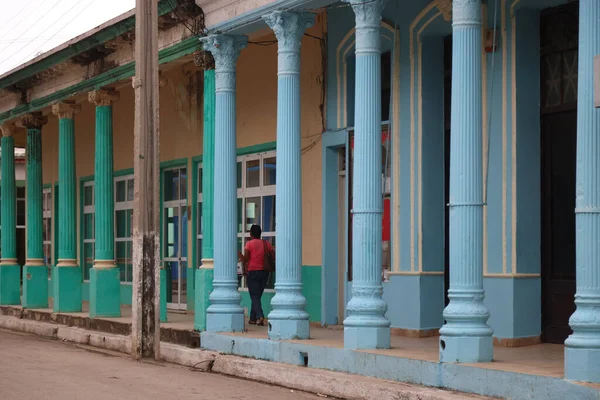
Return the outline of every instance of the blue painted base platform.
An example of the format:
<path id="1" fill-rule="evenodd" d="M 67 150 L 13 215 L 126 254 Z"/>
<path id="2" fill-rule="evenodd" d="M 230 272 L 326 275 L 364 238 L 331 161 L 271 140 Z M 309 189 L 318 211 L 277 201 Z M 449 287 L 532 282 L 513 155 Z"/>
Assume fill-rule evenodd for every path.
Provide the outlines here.
<path id="1" fill-rule="evenodd" d="M 211 313 L 209 309 L 207 316 L 207 331 L 212 332 L 243 332 L 245 327 L 245 318 L 243 312 L 237 313 Z"/>
<path id="2" fill-rule="evenodd" d="M 596 383 L 600 382 L 600 348 L 593 349 L 588 349 L 565 347 L 565 377 L 568 379 L 585 382 L 592 382 Z M 598 398 L 600 398 L 600 391 L 598 394 Z"/>
<path id="3" fill-rule="evenodd" d="M 495 364 L 480 364 L 481 366 L 436 362 L 399 357 L 377 352 L 357 351 L 334 347 L 311 345 L 309 341 L 297 342 L 277 341 L 245 337 L 236 334 L 234 342 L 232 334 L 205 332 L 201 334 L 201 348 L 223 353 L 301 366 L 306 362 L 308 367 L 349 373 L 409 383 L 511 399 L 529 399 L 558 400 L 570 399 L 585 400 L 597 400 L 600 392 L 598 388 L 583 385 L 555 377 L 505 371 L 489 368 Z"/>
<path id="4" fill-rule="evenodd" d="M 459 337 L 457 336 L 440 336 L 440 361 L 450 363 L 459 362 L 464 363 L 491 362 L 493 358 L 493 341 L 492 336 L 482 336 L 478 337 L 468 336 Z"/>
<path id="5" fill-rule="evenodd" d="M 389 327 L 344 327 L 344 348 L 353 350 L 360 349 L 389 349 L 391 345 L 391 333 Z"/>
<path id="6" fill-rule="evenodd" d="M 310 337 L 310 325 L 308 319 L 302 320 L 284 320 L 268 319 L 268 330 L 269 338 L 273 340 L 284 340 L 307 339 Z"/>

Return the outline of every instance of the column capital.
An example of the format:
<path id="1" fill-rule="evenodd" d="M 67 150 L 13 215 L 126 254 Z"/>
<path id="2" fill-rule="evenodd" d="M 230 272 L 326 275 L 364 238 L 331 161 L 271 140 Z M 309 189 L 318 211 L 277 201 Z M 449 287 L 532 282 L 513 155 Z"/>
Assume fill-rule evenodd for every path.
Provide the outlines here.
<path id="1" fill-rule="evenodd" d="M 211 35 L 200 39 L 201 42 L 204 46 L 204 50 L 209 51 L 214 57 L 217 72 L 235 72 L 236 62 L 242 49 L 243 49 L 247 46 L 248 40 L 247 36 L 227 35 Z"/>
<path id="2" fill-rule="evenodd" d="M 453 26 L 477 26 L 481 25 L 481 0 L 454 0 L 452 3 L 452 16 Z"/>
<path id="3" fill-rule="evenodd" d="M 200 39 L 204 46 L 204 51 L 209 51 L 213 56 L 215 60 L 216 88 L 216 92 L 231 92 L 235 91 L 236 63 L 240 53 L 247 45 L 248 39 L 246 36 L 231 35 L 211 35 Z"/>
<path id="4" fill-rule="evenodd" d="M 98 106 L 109 106 L 120 99 L 119 93 L 113 90 L 96 90 L 88 93 L 88 98 L 89 102 Z"/>
<path id="5" fill-rule="evenodd" d="M 306 29 L 314 25 L 315 15 L 309 12 L 274 11 L 261 17 L 274 32 L 277 38 L 278 42 L 279 51 L 285 50 L 290 51 L 299 51 L 302 38 Z"/>
<path id="6" fill-rule="evenodd" d="M 342 0 L 345 2 L 350 4 L 356 16 L 356 26 L 357 30 L 361 28 L 375 28 L 379 29 L 381 24 L 382 14 L 386 1 L 387 0 L 372 0 L 368 1 L 362 0 Z"/>
<path id="7" fill-rule="evenodd" d="M 5 137 L 11 137 L 15 134 L 16 127 L 14 122 L 5 122 L 0 125 L 0 129 L 2 132 L 2 136 Z"/>
<path id="8" fill-rule="evenodd" d="M 41 113 L 29 113 L 21 117 L 20 122 L 22 126 L 28 129 L 41 129 L 41 127 L 47 123 L 47 117 L 42 115 Z"/>
<path id="9" fill-rule="evenodd" d="M 75 114 L 79 113 L 81 110 L 81 106 L 77 104 L 69 102 L 62 102 L 60 103 L 53 104 L 52 109 L 53 114 L 57 116 L 60 119 L 73 119 Z"/>

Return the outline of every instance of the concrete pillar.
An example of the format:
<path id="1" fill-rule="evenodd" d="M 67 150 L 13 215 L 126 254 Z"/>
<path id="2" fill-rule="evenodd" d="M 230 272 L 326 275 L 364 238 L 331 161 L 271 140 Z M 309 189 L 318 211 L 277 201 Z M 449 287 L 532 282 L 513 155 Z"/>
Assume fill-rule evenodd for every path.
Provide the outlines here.
<path id="1" fill-rule="evenodd" d="M 95 256 L 94 265 L 90 275 L 90 317 L 120 317 L 120 273 L 115 263 L 114 244 L 114 192 L 113 169 L 112 108 L 111 104 L 119 99 L 117 92 L 101 90 L 90 92 L 88 97 L 90 102 L 96 105 L 95 165 L 95 191 Z"/>
<path id="2" fill-rule="evenodd" d="M 48 268 L 44 263 L 43 240 L 43 215 L 42 194 L 43 188 L 42 179 L 42 144 L 41 129 L 47 122 L 47 118 L 39 113 L 34 114 L 27 114 L 21 118 L 21 124 L 27 129 L 26 164 L 27 171 L 26 180 L 26 208 L 27 218 L 26 263 L 23 269 L 23 296 L 22 303 L 24 308 L 48 308 Z"/>
<path id="3" fill-rule="evenodd" d="M 353 232 L 352 243 L 353 274 L 352 297 L 347 306 L 348 317 L 344 321 L 344 347 L 352 349 L 390 348 L 390 322 L 385 316 L 387 305 L 382 298 L 383 291 L 381 274 L 382 250 L 382 179 L 381 124 L 381 37 L 380 30 L 384 0 L 365 1 L 361 0 L 344 0 L 352 5 L 356 18 L 355 140 L 353 180 L 352 228 Z"/>
<path id="4" fill-rule="evenodd" d="M 74 116 L 79 112 L 81 107 L 72 103 L 58 103 L 53 106 L 53 112 L 59 119 L 59 152 L 58 156 L 59 190 L 58 198 L 59 210 L 58 230 L 57 235 L 59 239 L 58 246 L 57 264 L 53 275 L 53 308 L 55 312 L 80 312 L 82 308 L 82 272 L 77 261 L 77 191 Z"/>
<path id="5" fill-rule="evenodd" d="M 20 292 L 20 267 L 17 263 L 16 244 L 16 199 L 15 176 L 14 149 L 14 140 L 13 136 L 15 129 L 14 124 L 4 123 L 2 127 L 1 152 L 1 180 L 0 184 L 1 196 L 0 214 L 1 232 L 1 245 L 2 257 L 0 263 L 0 305 L 17 305 L 21 303 Z"/>
<path id="6" fill-rule="evenodd" d="M 446 324 L 440 329 L 440 362 L 491 362 L 493 354 L 492 330 L 486 323 L 489 313 L 483 302 L 484 297 L 483 282 L 483 230 L 482 133 L 481 7 L 481 0 L 454 0 L 453 5 L 453 37 L 451 114 L 450 207 L 449 235 L 450 245 L 450 274 L 449 303 L 443 313 Z"/>
<path id="7" fill-rule="evenodd" d="M 565 378 L 573 380 L 600 383 L 600 197 L 600 109 L 594 107 L 594 56 L 600 54 L 600 3 L 596 0 L 580 0 L 578 85 L 577 156 L 576 208 L 576 289 L 575 302 L 577 307 L 569 322 L 573 332 L 565 342 Z"/>
<path id="8" fill-rule="evenodd" d="M 269 326 L 269 339 L 308 339 L 310 335 L 309 316 L 305 310 L 306 300 L 302 293 L 302 201 L 301 156 L 300 61 L 300 47 L 305 30 L 314 24 L 314 14 L 276 11 L 262 17 L 274 32 L 278 41 L 278 94 L 277 117 L 277 162 L 276 215 L 277 226 L 276 239 L 277 246 L 276 259 L 277 270 L 275 287 L 276 293 L 271 302 L 272 310 L 268 316 Z"/>
<path id="9" fill-rule="evenodd" d="M 215 88 L 215 69 L 204 69 L 204 109 L 203 142 L 202 177 L 202 213 L 203 221 L 202 225 L 203 234 L 201 254 L 201 266 L 196 272 L 196 280 L 194 330 L 206 331 L 206 312 L 210 304 L 209 296 L 213 289 L 214 269 L 213 252 L 213 238 L 214 182 L 215 134 L 215 105 L 216 101 Z"/>
<path id="10" fill-rule="evenodd" d="M 244 328 L 244 311 L 240 304 L 241 297 L 237 289 L 237 168 L 236 153 L 236 62 L 241 50 L 247 46 L 247 36 L 212 35 L 201 39 L 205 49 L 214 56 L 216 67 L 215 87 L 216 95 L 215 142 L 214 197 L 219 200 L 214 204 L 214 270 L 213 291 L 210 296 L 210 305 L 207 310 L 206 330 L 216 332 L 241 332 Z"/>

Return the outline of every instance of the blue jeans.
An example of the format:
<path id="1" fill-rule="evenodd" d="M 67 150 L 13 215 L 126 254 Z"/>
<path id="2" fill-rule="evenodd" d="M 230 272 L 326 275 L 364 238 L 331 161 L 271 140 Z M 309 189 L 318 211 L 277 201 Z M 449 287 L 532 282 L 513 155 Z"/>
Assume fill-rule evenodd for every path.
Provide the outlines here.
<path id="1" fill-rule="evenodd" d="M 248 271 L 247 282 L 249 293 L 251 301 L 250 321 L 256 321 L 261 318 L 264 318 L 264 314 L 262 309 L 261 298 L 266 286 L 269 277 L 269 273 L 265 271 Z"/>

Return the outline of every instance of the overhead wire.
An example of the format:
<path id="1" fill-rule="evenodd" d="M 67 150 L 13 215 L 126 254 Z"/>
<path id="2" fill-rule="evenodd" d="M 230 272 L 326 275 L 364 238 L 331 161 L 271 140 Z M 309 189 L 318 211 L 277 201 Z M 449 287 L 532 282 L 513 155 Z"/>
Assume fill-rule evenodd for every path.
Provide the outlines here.
<path id="1" fill-rule="evenodd" d="M 32 4 L 34 0 L 30 0 L 19 12 L 12 17 L 11 17 L 9 21 L 6 22 L 6 29 L 9 30 L 12 26 L 9 24 L 17 17 L 28 7 Z M 19 20 L 15 26 L 18 26 L 20 22 L 21 22 L 27 17 L 27 13 L 23 18 Z"/>
<path id="2" fill-rule="evenodd" d="M 32 43 L 34 39 L 30 40 L 25 46 L 20 47 L 19 49 L 0 61 L 0 65 L 11 59 L 16 54 L 23 50 Z M 47 16 L 47 13 L 51 11 L 64 0 L 57 0 L 57 2 L 47 11 L 41 14 L 39 18 L 36 21 L 32 23 L 30 27 L 36 26 L 39 21 L 43 18 Z M 9 45 L 5 47 L 5 49 L 11 46 L 14 42 L 22 37 L 29 29 L 28 28 L 20 35 L 13 40 Z M 41 34 L 36 36 L 37 37 L 41 36 Z M 42 34 L 46 32 L 44 31 Z"/>
<path id="3" fill-rule="evenodd" d="M 95 0 L 90 0 L 90 2 L 82 9 L 67 22 L 56 32 L 35 50 L 24 59 L 26 60 L 33 55 L 35 55 L 38 51 L 42 49 L 44 45 L 54 38 L 54 37 L 64 29 L 80 15 L 86 10 L 94 3 L 97 1 Z"/>

